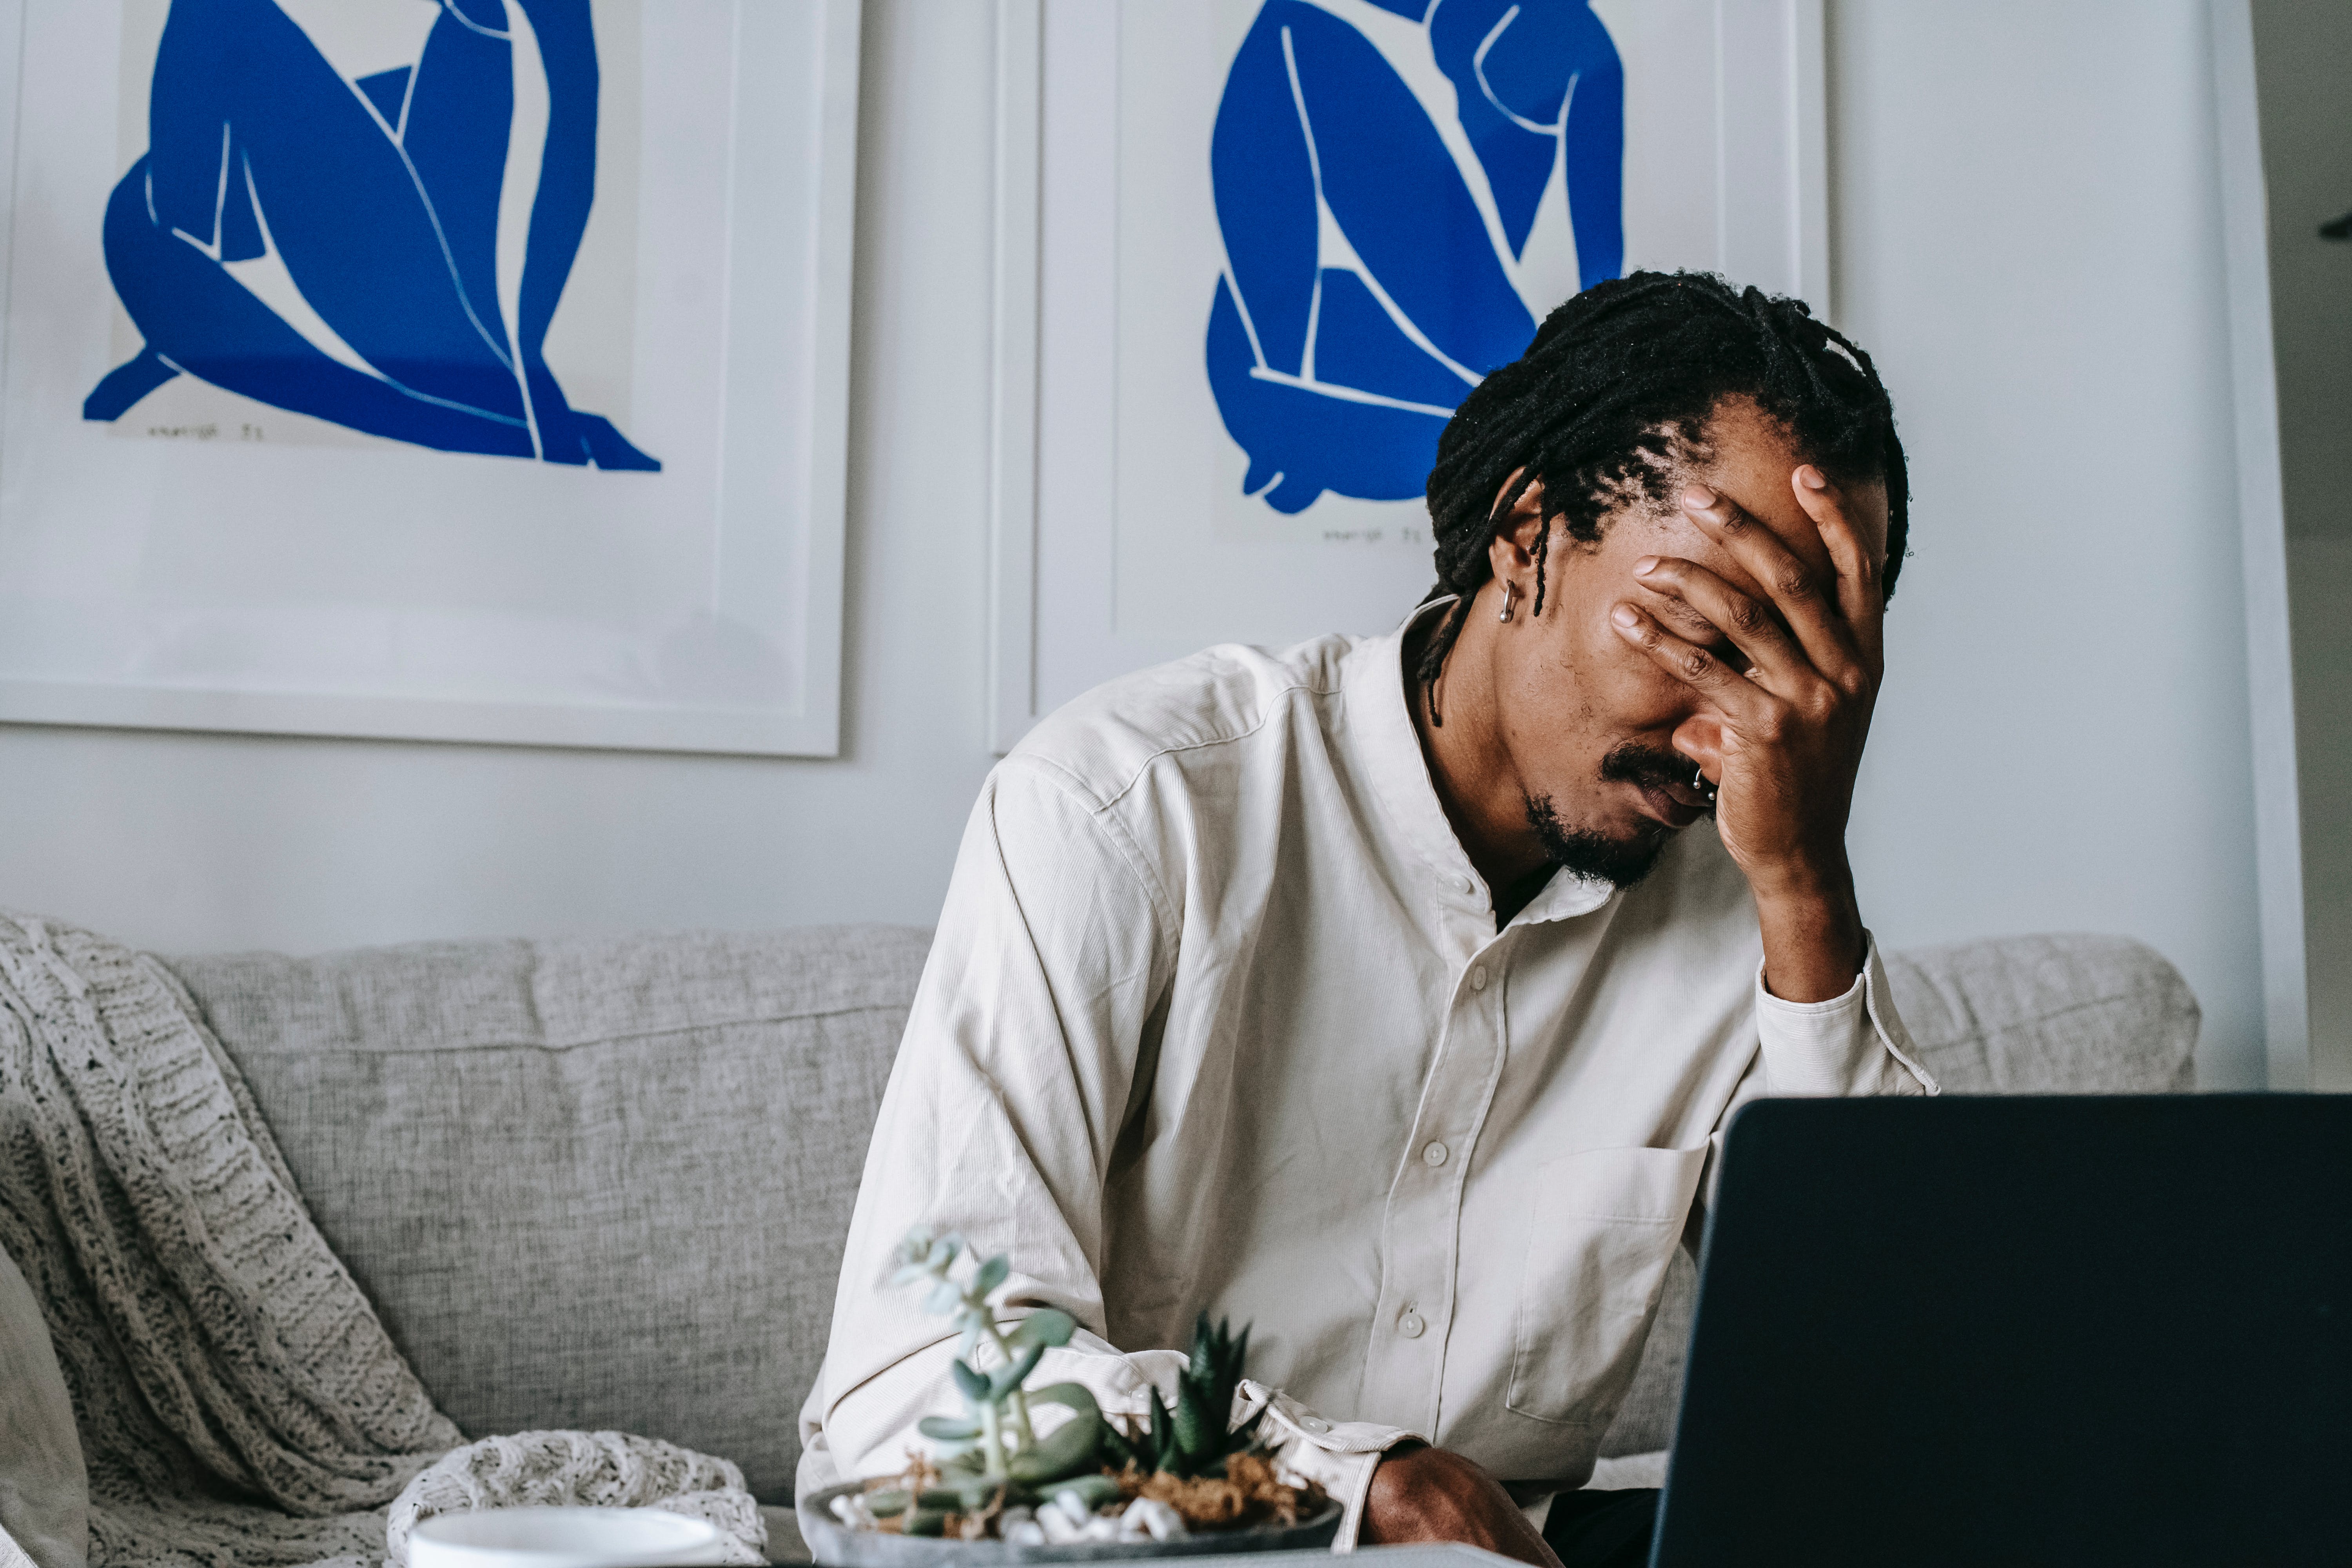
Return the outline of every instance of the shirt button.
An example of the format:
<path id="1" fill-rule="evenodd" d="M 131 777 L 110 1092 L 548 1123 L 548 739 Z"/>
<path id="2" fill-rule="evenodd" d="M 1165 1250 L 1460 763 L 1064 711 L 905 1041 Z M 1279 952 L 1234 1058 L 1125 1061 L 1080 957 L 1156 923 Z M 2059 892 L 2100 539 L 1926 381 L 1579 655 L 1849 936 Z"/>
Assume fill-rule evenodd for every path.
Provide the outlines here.
<path id="1" fill-rule="evenodd" d="M 1422 1335 L 1426 1326 L 1424 1320 L 1412 1308 L 1407 1307 L 1398 1324 L 1399 1331 L 1407 1339 L 1416 1339 Z"/>
<path id="2" fill-rule="evenodd" d="M 1433 1142 L 1426 1145 L 1423 1152 L 1423 1157 L 1426 1164 L 1432 1167 L 1443 1166 L 1448 1157 L 1449 1152 L 1446 1145 L 1442 1142 Z"/>
<path id="3" fill-rule="evenodd" d="M 1311 1434 L 1319 1435 L 1329 1431 L 1329 1423 L 1319 1417 L 1309 1415 L 1301 1419 L 1299 1423 L 1302 1429 Z"/>
<path id="4" fill-rule="evenodd" d="M 1470 981 L 1473 990 L 1483 991 L 1488 984 L 1488 974 L 1485 966 L 1481 965 L 1473 968 L 1470 974 Z"/>
<path id="5" fill-rule="evenodd" d="M 1461 877 L 1456 879 L 1456 886 L 1459 891 L 1466 895 L 1475 893 L 1475 883 L 1470 877 Z"/>

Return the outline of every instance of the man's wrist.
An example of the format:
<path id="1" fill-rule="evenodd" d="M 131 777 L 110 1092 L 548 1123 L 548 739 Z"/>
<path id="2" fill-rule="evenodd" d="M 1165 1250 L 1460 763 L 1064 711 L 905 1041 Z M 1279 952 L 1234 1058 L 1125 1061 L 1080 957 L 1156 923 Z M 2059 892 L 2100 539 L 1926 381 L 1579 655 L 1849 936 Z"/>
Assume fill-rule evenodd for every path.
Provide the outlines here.
<path id="1" fill-rule="evenodd" d="M 1809 879 L 1810 885 L 1755 890 L 1764 955 L 1765 985 L 1770 994 L 1787 1002 L 1813 1003 L 1832 1000 L 1850 991 L 1866 959 L 1867 938 L 1849 876 L 1841 879 Z"/>
<path id="2" fill-rule="evenodd" d="M 1842 845 L 1833 850 L 1793 858 L 1775 864 L 1749 866 L 1746 874 L 1760 912 L 1767 905 L 1781 905 L 1797 911 L 1807 906 L 1850 902 L 1854 897 L 1854 880 Z"/>

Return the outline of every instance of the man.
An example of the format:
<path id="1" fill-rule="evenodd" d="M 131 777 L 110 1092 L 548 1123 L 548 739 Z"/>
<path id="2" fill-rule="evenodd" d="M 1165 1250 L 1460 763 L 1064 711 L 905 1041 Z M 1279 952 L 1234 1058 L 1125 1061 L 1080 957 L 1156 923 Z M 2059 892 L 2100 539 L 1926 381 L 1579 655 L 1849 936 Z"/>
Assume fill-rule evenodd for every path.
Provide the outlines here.
<path id="1" fill-rule="evenodd" d="M 1227 646 L 1102 687 L 1045 721 L 992 774 L 973 816 L 874 1139 L 846 1255 L 825 1369 L 803 1415 L 803 1486 L 899 1468 L 919 1415 L 953 1409 L 946 1324 L 887 1285 L 892 1247 L 919 1221 L 1012 1258 L 1011 1306 L 1063 1308 L 1083 1331 L 1039 1375 L 1087 1382 L 1108 1412 L 1139 1412 L 1147 1382 L 1169 1386 L 1198 1311 L 1253 1323 L 1253 1391 L 1285 1460 L 1349 1505 L 1342 1541 L 1465 1540 L 1534 1563 L 1642 1561 L 1653 1497 L 1576 1489 L 1632 1378 L 1672 1250 L 1693 1228 L 1717 1134 L 1739 1102 L 1759 1094 L 1928 1093 L 1855 903 L 1843 832 L 1881 669 L 1880 616 L 1903 555 L 1907 487 L 1888 399 L 1866 357 L 1794 303 L 1694 275 L 1640 274 L 1582 292 L 1551 315 L 1524 356 L 1475 388 L 1446 429 L 1429 483 L 1439 590 L 1391 637 L 1323 638 L 1276 653 Z M 1541 1531 L 1512 1501 L 1558 1492 Z"/>

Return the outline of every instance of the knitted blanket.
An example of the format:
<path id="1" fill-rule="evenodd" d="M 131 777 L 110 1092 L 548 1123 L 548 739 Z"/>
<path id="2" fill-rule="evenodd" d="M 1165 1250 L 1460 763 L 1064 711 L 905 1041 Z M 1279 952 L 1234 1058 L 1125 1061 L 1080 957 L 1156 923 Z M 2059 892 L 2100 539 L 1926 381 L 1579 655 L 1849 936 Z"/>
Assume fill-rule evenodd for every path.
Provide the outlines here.
<path id="1" fill-rule="evenodd" d="M 355 1283 L 316 1229 L 243 1079 L 173 976 L 152 959 L 71 927 L 0 912 L 0 1239 L 40 1300 L 78 1417 L 91 1488 L 91 1568 L 370 1568 L 386 1561 L 388 1507 L 403 1500 L 397 1548 L 416 1519 L 442 1509 L 546 1501 L 680 1502 L 737 1537 L 736 1561 L 759 1563 L 765 1532 L 734 1465 L 620 1434 L 530 1434 L 457 1450 L 464 1437 L 436 1409 Z"/>

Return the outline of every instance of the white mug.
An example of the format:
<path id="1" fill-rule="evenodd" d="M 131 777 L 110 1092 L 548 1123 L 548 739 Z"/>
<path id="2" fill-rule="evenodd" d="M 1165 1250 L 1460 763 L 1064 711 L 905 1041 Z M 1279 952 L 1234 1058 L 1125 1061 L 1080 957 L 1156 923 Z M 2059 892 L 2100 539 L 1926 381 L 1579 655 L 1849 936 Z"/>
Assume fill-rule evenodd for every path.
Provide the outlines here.
<path id="1" fill-rule="evenodd" d="M 416 1523 L 409 1539 L 409 1568 L 623 1568 L 626 1565 L 715 1564 L 725 1561 L 724 1542 L 719 1529 L 707 1521 L 653 1509 L 577 1507 L 516 1507 L 438 1514 Z"/>

